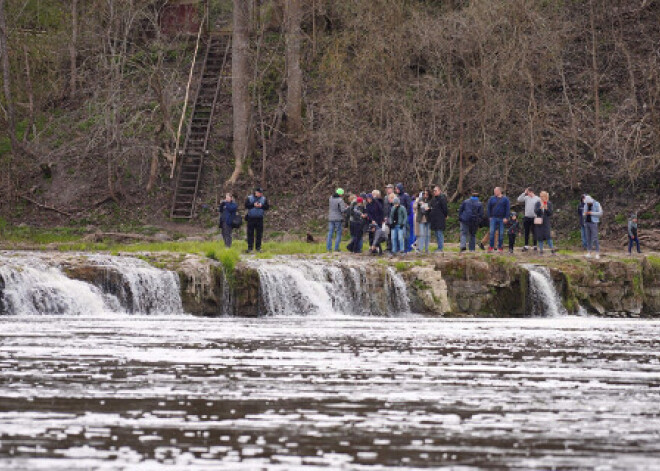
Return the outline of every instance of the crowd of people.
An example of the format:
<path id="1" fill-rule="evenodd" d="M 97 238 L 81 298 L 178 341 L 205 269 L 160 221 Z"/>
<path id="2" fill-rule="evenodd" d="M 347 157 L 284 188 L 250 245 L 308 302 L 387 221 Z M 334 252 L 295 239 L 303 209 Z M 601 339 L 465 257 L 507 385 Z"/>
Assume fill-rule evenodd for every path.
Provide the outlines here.
<path id="1" fill-rule="evenodd" d="M 435 236 L 436 252 L 444 252 L 444 238 L 449 210 L 447 197 L 438 185 L 423 190 L 411 196 L 405 191 L 403 183 L 386 185 L 384 194 L 377 189 L 364 193 L 346 195 L 342 188 L 337 188 L 329 200 L 326 250 L 340 252 L 343 229 L 349 229 L 351 238 L 346 250 L 355 253 L 362 253 L 366 233 L 368 241 L 368 252 L 375 255 L 383 254 L 402 255 L 410 252 L 429 253 L 431 241 Z M 495 187 L 492 196 L 483 204 L 477 191 L 460 204 L 457 215 L 460 234 L 460 252 L 476 250 L 478 229 L 483 227 L 489 229 L 479 243 L 480 248 L 489 252 L 504 252 L 504 237 L 506 233 L 509 253 L 514 252 L 518 235 L 522 234 L 524 238 L 522 252 L 533 250 L 543 255 L 548 249 L 553 255 L 556 251 L 552 235 L 552 222 L 554 207 L 546 190 L 537 195 L 532 188 L 526 188 L 515 200 L 524 206 L 521 222 L 501 187 Z M 219 223 L 225 245 L 231 248 L 233 231 L 241 226 L 244 219 L 247 223 L 247 252 L 261 251 L 265 213 L 269 208 L 269 203 L 261 188 L 257 187 L 245 200 L 244 207 L 246 211 L 244 218 L 238 214 L 239 207 L 233 194 L 227 193 L 218 208 L 220 215 Z M 577 210 L 583 248 L 587 257 L 601 258 L 598 229 L 603 213 L 602 205 L 590 195 L 586 194 L 581 197 Z M 634 246 L 641 252 L 638 234 L 637 217 L 633 212 L 628 221 L 629 254 Z"/>

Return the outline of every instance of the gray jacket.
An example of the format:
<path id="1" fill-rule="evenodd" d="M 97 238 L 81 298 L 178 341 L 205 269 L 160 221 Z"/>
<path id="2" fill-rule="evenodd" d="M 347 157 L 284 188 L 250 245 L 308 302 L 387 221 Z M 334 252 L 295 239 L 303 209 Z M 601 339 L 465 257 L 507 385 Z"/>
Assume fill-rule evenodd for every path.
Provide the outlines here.
<path id="1" fill-rule="evenodd" d="M 540 202 L 540 197 L 536 195 L 532 197 L 527 195 L 523 192 L 517 199 L 518 202 L 525 202 L 524 217 L 529 218 L 536 218 L 535 208 L 537 203 Z"/>
<path id="2" fill-rule="evenodd" d="M 347 206 L 343 199 L 339 195 L 334 195 L 329 198 L 329 207 L 328 220 L 331 222 L 339 222 L 343 220 L 343 214 L 346 210 Z"/>

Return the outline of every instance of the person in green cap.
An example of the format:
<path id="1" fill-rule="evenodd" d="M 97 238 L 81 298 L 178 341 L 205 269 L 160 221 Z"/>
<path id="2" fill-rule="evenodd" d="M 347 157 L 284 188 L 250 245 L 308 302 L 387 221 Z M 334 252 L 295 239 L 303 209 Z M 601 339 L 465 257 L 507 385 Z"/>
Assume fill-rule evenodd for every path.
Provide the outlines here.
<path id="1" fill-rule="evenodd" d="M 339 252 L 342 233 L 343 216 L 347 208 L 347 206 L 343 199 L 344 191 L 342 188 L 337 188 L 334 194 L 329 199 L 329 215 L 328 217 L 329 221 L 327 241 L 327 251 L 332 252 L 332 246 L 333 234 L 336 233 L 335 240 L 335 251 Z"/>

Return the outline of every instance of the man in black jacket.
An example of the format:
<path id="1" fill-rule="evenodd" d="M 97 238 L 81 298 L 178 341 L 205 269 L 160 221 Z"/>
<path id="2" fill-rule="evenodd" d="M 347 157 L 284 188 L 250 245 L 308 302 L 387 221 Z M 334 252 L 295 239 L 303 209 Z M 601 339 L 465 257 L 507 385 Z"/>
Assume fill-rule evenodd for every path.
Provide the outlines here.
<path id="1" fill-rule="evenodd" d="M 442 192 L 439 186 L 436 185 L 433 189 L 433 196 L 429 204 L 430 208 L 428 219 L 430 224 L 430 228 L 436 235 L 438 246 L 435 252 L 443 252 L 444 248 L 444 231 L 446 228 L 446 220 L 448 213 L 447 197 Z"/>
<path id="2" fill-rule="evenodd" d="M 263 234 L 263 223 L 265 211 L 269 209 L 269 202 L 263 194 L 263 190 L 259 187 L 254 189 L 254 194 L 249 196 L 245 202 L 245 207 L 248 211 L 247 216 L 247 234 L 248 254 L 255 247 L 257 252 L 261 251 L 262 238 Z M 256 233 L 256 246 L 255 243 L 255 231 Z"/>

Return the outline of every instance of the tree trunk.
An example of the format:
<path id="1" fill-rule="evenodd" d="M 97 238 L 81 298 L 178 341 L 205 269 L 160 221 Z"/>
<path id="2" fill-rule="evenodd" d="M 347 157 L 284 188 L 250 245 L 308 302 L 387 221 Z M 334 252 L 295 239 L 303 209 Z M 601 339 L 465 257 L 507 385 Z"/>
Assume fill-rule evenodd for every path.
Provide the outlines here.
<path id="1" fill-rule="evenodd" d="M 8 52 L 8 39 L 5 14 L 5 0 L 0 0 L 0 53 L 2 61 L 3 87 L 5 98 L 7 113 L 8 131 L 12 153 L 15 156 L 19 149 L 18 143 L 16 135 L 15 118 L 13 99 L 11 88 L 10 66 Z"/>
<path id="2" fill-rule="evenodd" d="M 71 41 L 69 45 L 70 67 L 70 96 L 74 96 L 77 91 L 77 50 L 76 48 L 78 32 L 78 0 L 71 0 L 71 15 L 72 21 L 71 25 L 72 29 L 71 34 Z"/>
<path id="3" fill-rule="evenodd" d="M 302 34 L 301 33 L 302 9 L 300 0 L 286 0 L 285 19 L 286 51 L 287 85 L 287 98 L 286 105 L 287 127 L 288 132 L 296 134 L 302 130 L 302 84 L 301 51 Z"/>
<path id="4" fill-rule="evenodd" d="M 250 74 L 249 67 L 249 4 L 243 0 L 233 0 L 233 30 L 232 53 L 232 95 L 233 117 L 233 151 L 235 162 L 235 168 L 227 184 L 235 184 L 241 173 L 243 165 L 249 153 L 250 102 L 249 91 Z"/>
<path id="5" fill-rule="evenodd" d="M 596 37 L 595 20 L 595 9 L 593 0 L 590 0 L 590 17 L 591 39 L 592 73 L 593 79 L 592 83 L 594 104 L 595 117 L 594 130 L 595 128 L 594 145 L 595 160 L 600 162 L 600 111 L 599 88 L 599 78 Z"/>

